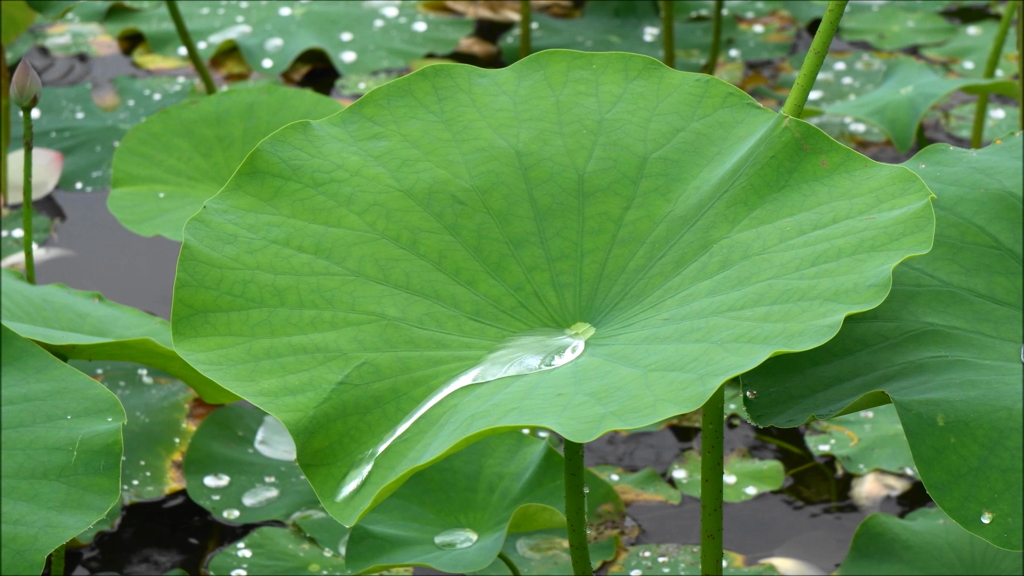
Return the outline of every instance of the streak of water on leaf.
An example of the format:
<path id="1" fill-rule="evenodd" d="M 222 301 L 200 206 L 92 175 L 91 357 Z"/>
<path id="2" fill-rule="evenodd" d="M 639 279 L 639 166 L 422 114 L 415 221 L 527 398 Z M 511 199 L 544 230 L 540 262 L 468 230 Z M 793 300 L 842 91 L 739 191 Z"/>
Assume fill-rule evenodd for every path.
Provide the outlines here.
<path id="1" fill-rule="evenodd" d="M 472 368 L 462 373 L 442 386 L 423 401 L 408 415 L 375 447 L 366 453 L 359 464 L 351 470 L 342 483 L 334 501 L 340 501 L 353 493 L 362 485 L 380 454 L 433 406 L 457 390 L 475 384 L 485 383 L 505 377 L 530 374 L 563 366 L 581 355 L 585 347 L 585 340 L 594 334 L 595 330 L 590 324 L 580 322 L 565 330 L 549 329 L 534 330 L 506 339 Z"/>

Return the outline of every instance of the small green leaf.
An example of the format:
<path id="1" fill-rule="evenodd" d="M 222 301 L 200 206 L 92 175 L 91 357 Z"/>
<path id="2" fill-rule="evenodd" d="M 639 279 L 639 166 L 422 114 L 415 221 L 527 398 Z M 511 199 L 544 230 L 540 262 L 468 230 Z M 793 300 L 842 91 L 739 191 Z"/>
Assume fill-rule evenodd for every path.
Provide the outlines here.
<path id="1" fill-rule="evenodd" d="M 639 574 L 701 575 L 700 547 L 680 544 L 645 544 L 629 548 L 627 555 L 608 570 L 609 576 L 635 576 Z M 722 574 L 739 576 L 746 575 L 776 575 L 780 573 L 770 564 L 760 564 L 748 567 L 744 556 L 725 550 L 723 563 Z"/>
<path id="2" fill-rule="evenodd" d="M 536 531 L 509 535 L 504 542 L 502 550 L 523 575 L 569 575 L 573 574 L 566 530 L 562 528 Z M 588 547 L 592 566 L 594 570 L 615 557 L 620 540 L 616 536 L 591 543 Z M 511 575 L 511 571 L 502 560 L 496 558 L 489 567 L 469 574 L 485 576 L 500 575 Z"/>
<path id="3" fill-rule="evenodd" d="M 814 421 L 804 439 L 813 456 L 830 454 L 838 458 L 845 468 L 855 474 L 864 474 L 872 470 L 884 470 L 913 477 L 917 475 L 912 455 L 894 406 L 886 405 L 869 410 L 865 410 L 823 421 Z"/>
<path id="4" fill-rule="evenodd" d="M 591 468 L 592 471 L 613 486 L 626 505 L 639 502 L 666 502 L 678 505 L 681 499 L 680 492 L 669 484 L 652 468 L 646 468 L 637 472 L 628 472 L 615 466 L 604 465 Z"/>
<path id="5" fill-rule="evenodd" d="M 836 573 L 843 575 L 1008 575 L 1021 574 L 1024 569 L 1021 552 L 1014 552 L 1001 549 L 964 530 L 937 508 L 925 508 L 911 512 L 904 520 L 888 514 L 872 514 L 862 522 L 855 533 L 848 553 Z"/>
<path id="6" fill-rule="evenodd" d="M 46 557 L 51 551 L 100 520 L 118 500 L 122 448 L 121 429 L 125 414 L 115 395 L 2 324 L 2 372 L 1 377 L 2 403 L 2 462 L 2 488 L 3 528 L 0 532 L 2 574 L 39 574 L 43 569 Z"/>
<path id="7" fill-rule="evenodd" d="M 915 45 L 940 43 L 949 40 L 955 36 L 957 27 L 941 16 L 928 12 L 907 10 L 900 6 L 892 4 L 874 5 L 871 10 L 857 10 L 843 17 L 839 33 L 845 41 L 866 41 L 883 50 L 895 50 Z"/>
<path id="8" fill-rule="evenodd" d="M 944 62 L 960 76 L 981 78 L 999 26 L 998 21 L 985 20 L 957 27 L 955 36 L 948 42 L 939 46 L 930 46 L 921 48 L 921 54 L 933 60 Z M 1011 77 L 1016 71 L 1016 63 L 1011 58 L 1016 49 L 1012 32 L 1006 37 L 997 68 L 996 78 Z M 1013 9 L 1013 4 L 1005 4 L 1009 9 Z"/>
<path id="9" fill-rule="evenodd" d="M 162 110 L 128 132 L 114 155 L 112 188 L 108 200 L 109 209 L 125 227 L 142 236 L 161 235 L 180 242 L 184 222 L 221 188 L 252 148 L 268 135 L 293 121 L 322 118 L 343 109 L 338 102 L 308 90 L 296 90 L 274 85 L 249 89 L 233 90 L 192 102 L 187 102 Z M 230 139 L 221 138 L 225 125 L 236 126 Z"/>
<path id="10" fill-rule="evenodd" d="M 782 488 L 785 478 L 784 466 L 780 461 L 772 459 L 764 460 L 753 458 L 744 452 L 735 452 L 725 456 L 723 474 L 723 499 L 727 502 L 741 502 L 752 499 L 764 492 L 770 492 Z M 681 460 L 674 462 L 669 470 L 669 474 L 678 489 L 684 494 L 699 498 L 701 491 L 701 454 L 696 450 L 688 450 L 682 456 Z"/>
<path id="11" fill-rule="evenodd" d="M 247 574 L 274 576 L 290 576 L 306 574 L 317 575 L 345 575 L 353 573 L 346 568 L 344 557 L 322 547 L 315 541 L 295 528 L 283 528 L 264 526 L 256 529 L 240 541 L 223 549 L 213 556 L 208 565 L 209 574 L 220 576 L 240 573 L 239 569 Z"/>
<path id="12" fill-rule="evenodd" d="M 35 20 L 37 16 L 36 12 L 23 0 L 8 0 L 1 3 L 2 9 L 2 18 L 0 18 L 0 22 L 2 22 L 2 31 L 0 31 L 0 43 L 5 47 L 12 42 L 29 28 Z"/>
<path id="13" fill-rule="evenodd" d="M 28 284 L 18 272 L 2 270 L 3 288 L 0 301 L 4 323 L 19 334 L 36 342 L 48 350 L 70 359 L 131 361 L 163 370 L 188 383 L 209 403 L 221 403 L 233 401 L 238 398 L 198 372 L 178 356 L 173 350 L 169 323 L 163 319 L 105 299 L 100 293 L 75 290 L 61 284 L 38 286 Z"/>

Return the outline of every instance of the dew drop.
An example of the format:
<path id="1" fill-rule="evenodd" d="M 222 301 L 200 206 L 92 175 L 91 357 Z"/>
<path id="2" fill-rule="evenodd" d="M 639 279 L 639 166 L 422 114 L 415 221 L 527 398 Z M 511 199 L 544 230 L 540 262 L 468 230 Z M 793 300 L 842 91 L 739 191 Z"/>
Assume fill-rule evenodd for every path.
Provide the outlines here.
<path id="1" fill-rule="evenodd" d="M 289 7 L 285 6 L 286 7 L 280 7 L 278 10 L 278 14 L 281 16 L 286 17 L 291 15 L 293 10 Z"/>
<path id="2" fill-rule="evenodd" d="M 347 64 L 353 63 L 358 59 L 358 55 L 355 51 L 347 50 L 340 53 L 339 56 L 342 61 Z"/>
<path id="3" fill-rule="evenodd" d="M 758 494 L 758 490 L 756 487 L 752 486 L 746 486 L 743 490 L 744 493 L 752 496 Z"/>
<path id="4" fill-rule="evenodd" d="M 961 64 L 962 67 L 967 70 L 973 70 L 976 66 L 974 62 L 970 60 L 964 60 Z"/>
<path id="5" fill-rule="evenodd" d="M 85 113 L 81 111 L 77 111 L 74 115 L 74 118 L 79 120 L 84 118 L 85 117 Z"/>
<path id="6" fill-rule="evenodd" d="M 415 32 L 421 33 L 427 31 L 428 27 L 427 23 L 423 21 L 417 21 L 411 24 L 411 29 Z"/>
<path id="7" fill-rule="evenodd" d="M 867 128 L 866 124 L 859 122 L 854 122 L 849 125 L 849 131 L 860 134 L 866 132 Z"/>
<path id="8" fill-rule="evenodd" d="M 817 450 L 824 452 L 829 450 L 832 448 L 830 444 L 821 444 L 817 446 Z"/>
<path id="9" fill-rule="evenodd" d="M 841 61 L 837 61 L 832 66 L 834 70 L 839 71 L 844 71 L 847 69 L 847 65 L 845 62 Z"/>
<path id="10" fill-rule="evenodd" d="M 219 494 L 212 494 L 210 497 L 211 499 L 216 501 L 221 499 L 221 495 Z"/>
<path id="11" fill-rule="evenodd" d="M 583 488 L 583 492 L 585 493 L 589 493 L 590 491 L 590 489 L 588 485 L 584 484 Z"/>
<path id="12" fill-rule="evenodd" d="M 217 489 L 227 487 L 231 480 L 227 474 L 219 473 L 207 475 L 203 479 L 203 484 L 210 488 Z"/>
<path id="13" fill-rule="evenodd" d="M 158 194 L 158 198 L 163 198 L 165 197 L 165 193 L 161 192 L 159 193 Z"/>
<path id="14" fill-rule="evenodd" d="M 634 569 L 629 572 L 630 576 L 642 576 L 643 572 L 639 569 Z"/>
<path id="15" fill-rule="evenodd" d="M 984 511 L 981 516 L 980 519 L 982 523 L 987 524 L 991 523 L 993 519 L 994 515 L 988 511 Z"/>
<path id="16" fill-rule="evenodd" d="M 188 51 L 186 47 L 184 46 L 179 46 L 176 51 L 178 55 L 183 57 L 188 55 Z"/>
<path id="17" fill-rule="evenodd" d="M 264 482 L 271 484 L 276 482 L 276 480 L 275 476 L 269 475 L 268 476 L 264 476 Z"/>
<path id="18" fill-rule="evenodd" d="M 41 116 L 41 110 L 38 108 L 33 108 L 30 113 L 30 117 L 33 119 L 39 119 Z"/>
<path id="19" fill-rule="evenodd" d="M 256 508 L 264 506 L 268 504 L 279 497 L 280 491 L 277 487 L 261 485 L 253 488 L 247 491 L 242 495 L 241 500 L 244 506 L 252 508 Z"/>
<path id="20" fill-rule="evenodd" d="M 11 237 L 18 239 L 23 238 L 25 234 L 23 229 L 21 228 L 14 228 L 10 233 Z"/>
<path id="21" fill-rule="evenodd" d="M 349 42 L 353 40 L 354 36 L 353 32 L 345 31 L 340 34 L 340 40 L 343 42 Z"/>
<path id="22" fill-rule="evenodd" d="M 763 34 L 766 30 L 765 26 L 764 25 L 759 23 L 756 23 L 752 25 L 751 30 L 756 34 Z"/>
<path id="23" fill-rule="evenodd" d="M 240 511 L 234 508 L 229 508 L 222 511 L 222 517 L 229 520 L 236 519 L 240 516 Z"/>
<path id="24" fill-rule="evenodd" d="M 672 471 L 671 474 L 674 479 L 684 480 L 688 478 L 688 473 L 685 469 L 679 468 Z"/>
<path id="25" fill-rule="evenodd" d="M 824 96 L 824 92 L 821 90 L 811 90 L 808 94 L 808 100 L 813 101 L 820 100 Z"/>
<path id="26" fill-rule="evenodd" d="M 968 35 L 975 36 L 982 35 L 983 31 L 981 27 L 976 25 L 971 25 L 966 28 L 966 32 Z"/>
<path id="27" fill-rule="evenodd" d="M 385 21 L 381 19 L 375 19 L 373 22 L 373 27 L 375 28 L 379 28 L 384 26 L 385 25 Z"/>
<path id="28" fill-rule="evenodd" d="M 254 438 L 254 448 L 268 458 L 285 461 L 293 461 L 296 457 L 296 446 L 289 432 L 279 420 L 270 415 L 266 415 Z"/>
<path id="29" fill-rule="evenodd" d="M 247 576 L 248 574 L 246 570 L 241 568 L 233 569 L 230 573 L 229 572 L 230 576 Z"/>
<path id="30" fill-rule="evenodd" d="M 263 49 L 268 52 L 274 53 L 280 50 L 283 46 L 284 42 L 282 38 L 278 37 L 272 37 L 264 41 L 263 45 Z"/>
<path id="31" fill-rule="evenodd" d="M 756 398 L 757 394 L 757 392 L 753 390 L 746 390 L 745 395 L 748 399 L 752 399 Z"/>
<path id="32" fill-rule="evenodd" d="M 434 543 L 438 548 L 446 550 L 462 549 L 473 545 L 478 540 L 478 534 L 474 531 L 468 528 L 455 528 L 443 531 L 434 536 Z"/>
<path id="33" fill-rule="evenodd" d="M 653 553 L 649 550 L 642 550 L 639 555 L 644 558 L 649 558 L 652 554 Z"/>
<path id="34" fill-rule="evenodd" d="M 660 556 L 658 557 L 657 558 L 657 562 L 662 563 L 667 563 L 669 559 L 667 556 Z"/>
<path id="35" fill-rule="evenodd" d="M 727 52 L 728 56 L 732 58 L 739 58 L 741 55 L 741 51 L 737 48 L 730 48 Z"/>
<path id="36" fill-rule="evenodd" d="M 260 64 L 262 68 L 267 69 L 271 68 L 274 64 L 273 60 L 269 58 L 263 58 Z"/>
<path id="37" fill-rule="evenodd" d="M 866 410 L 859 413 L 861 417 L 866 419 L 870 419 L 874 417 L 874 412 L 870 410 Z M 922 163 L 919 167 L 923 168 L 926 166 Z"/>
<path id="38" fill-rule="evenodd" d="M 994 108 L 989 110 L 988 114 L 991 118 L 999 120 L 1006 118 L 1006 111 L 1002 108 Z"/>
<path id="39" fill-rule="evenodd" d="M 382 15 L 389 19 L 397 17 L 399 14 L 399 8 L 395 6 L 386 6 L 380 9 L 381 16 Z"/>
<path id="40" fill-rule="evenodd" d="M 620 476 L 615 473 L 613 473 L 609 475 L 609 480 L 616 482 L 620 480 Z"/>
<path id="41" fill-rule="evenodd" d="M 252 558 L 253 554 L 252 550 L 245 548 L 237 550 L 236 555 L 243 558 Z"/>
<path id="42" fill-rule="evenodd" d="M 736 476 L 732 474 L 727 473 L 723 475 L 723 481 L 725 484 L 732 485 L 736 484 L 737 480 Z"/>
<path id="43" fill-rule="evenodd" d="M 844 85 L 851 85 L 855 82 L 853 78 L 849 76 L 845 76 L 839 81 Z"/>
<path id="44" fill-rule="evenodd" d="M 207 48 L 209 44 L 205 41 L 201 40 L 197 42 L 197 48 L 201 50 Z"/>

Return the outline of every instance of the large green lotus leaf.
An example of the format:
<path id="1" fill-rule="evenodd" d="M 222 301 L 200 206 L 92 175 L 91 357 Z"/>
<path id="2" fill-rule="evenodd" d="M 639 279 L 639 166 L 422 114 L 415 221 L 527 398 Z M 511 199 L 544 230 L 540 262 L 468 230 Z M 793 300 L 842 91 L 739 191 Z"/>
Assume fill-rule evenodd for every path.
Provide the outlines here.
<path id="1" fill-rule="evenodd" d="M 403 68 L 411 61 L 431 53 L 447 53 L 455 48 L 460 38 L 472 33 L 473 21 L 434 16 L 417 11 L 415 2 L 309 2 L 291 1 L 259 2 L 254 0 L 229 2 L 193 1 L 179 3 L 179 8 L 202 57 L 208 60 L 223 43 L 233 40 L 252 69 L 278 74 L 287 69 L 297 56 L 309 49 L 322 49 L 342 74 L 371 72 L 384 69 Z M 152 51 L 161 55 L 187 55 L 164 6 L 158 5 L 150 10 L 109 10 L 102 23 L 116 35 L 129 30 L 139 30 L 145 37 Z"/>
<path id="2" fill-rule="evenodd" d="M 554 528 L 564 526 L 563 457 L 546 441 L 516 432 L 509 432 L 486 438 L 413 475 L 405 484 L 370 512 L 353 527 L 349 537 L 346 558 L 349 568 L 356 572 L 371 572 L 399 566 L 426 566 L 447 572 L 464 573 L 483 569 L 491 564 L 501 550 L 507 534 Z M 596 487 L 604 482 L 597 476 L 588 472 L 590 518 L 595 516 L 598 501 Z"/>
<path id="3" fill-rule="evenodd" d="M 1021 138 L 1019 133 L 981 150 L 958 149 L 944 144 L 927 147 L 904 165 L 918 173 L 938 196 L 936 245 L 929 255 L 909 261 L 895 273 L 891 295 L 879 309 L 851 317 L 834 340 L 814 351 L 775 357 L 743 378 L 746 389 L 758 392 L 744 403 L 758 425 L 797 426 L 812 416 L 824 419 L 836 414 L 863 395 L 883 390 L 895 405 L 923 483 L 938 505 L 964 528 L 1004 548 L 1021 549 L 1022 466 L 1022 368 L 1021 364 L 1022 312 Z M 994 515 L 990 524 L 978 520 L 985 510 Z"/>
<path id="4" fill-rule="evenodd" d="M 24 0 L 11 0 L 2 3 L 2 18 L 0 18 L 0 22 L 2 22 L 2 30 L 0 30 L 0 43 L 5 47 L 12 42 L 29 28 L 35 20 L 37 16 L 36 12 L 30 8 Z"/>
<path id="5" fill-rule="evenodd" d="M 845 468 L 855 474 L 864 474 L 874 469 L 884 470 L 913 477 L 917 476 L 912 455 L 895 408 L 891 405 L 883 405 L 870 410 L 865 410 L 824 421 L 814 421 L 805 437 L 806 446 L 814 456 L 829 454 L 835 456 Z"/>
<path id="6" fill-rule="evenodd" d="M 107 201 L 109 209 L 125 227 L 142 236 L 162 235 L 179 242 L 185 221 L 202 207 L 203 202 L 219 190 L 253 147 L 266 136 L 290 122 L 306 119 L 319 119 L 339 111 L 343 107 L 336 101 L 308 90 L 298 90 L 277 86 L 227 91 L 196 101 L 186 102 L 159 112 L 126 134 L 114 156 L 112 189 Z M 225 125 L 235 126 L 229 139 L 222 138 Z M 218 146 L 208 147 L 210 142 L 217 142 Z"/>
<path id="7" fill-rule="evenodd" d="M 3 325 L 0 329 L 2 336 L 2 435 L 2 526 L 0 537 L 3 574 L 37 574 L 42 571 L 47 555 L 54 549 L 101 519 L 118 499 L 122 448 L 121 429 L 125 413 L 115 396 L 101 386 Z"/>
<path id="8" fill-rule="evenodd" d="M 187 447 L 192 434 L 186 419 L 189 412 L 189 403 L 196 393 L 182 382 L 161 371 L 133 363 L 104 361 L 100 362 L 70 361 L 71 365 L 102 384 L 118 398 L 127 413 L 127 422 L 123 429 L 124 451 L 121 473 L 122 499 L 124 503 L 160 498 L 182 486 L 172 463 Z"/>
<path id="9" fill-rule="evenodd" d="M 956 35 L 956 26 L 941 16 L 929 12 L 914 10 L 907 10 L 893 3 L 874 7 L 867 10 L 853 10 L 842 19 L 839 35 L 847 41 L 866 41 L 883 50 L 895 50 L 915 45 L 943 43 Z"/>
<path id="10" fill-rule="evenodd" d="M 898 150 L 905 153 L 913 145 L 915 133 L 921 120 L 931 107 L 957 88 L 972 92 L 993 92 L 1016 97 L 1017 84 L 1013 82 L 995 79 L 945 78 L 938 75 L 928 65 L 909 58 L 898 58 L 888 64 L 883 79 L 876 90 L 854 99 L 848 99 L 822 107 L 825 112 L 836 115 L 846 115 L 865 120 L 877 126 L 889 136 Z"/>
<path id="11" fill-rule="evenodd" d="M 763 493 L 782 489 L 786 474 L 782 462 L 772 459 L 763 460 L 751 457 L 747 453 L 737 452 L 725 456 L 723 468 L 723 498 L 725 502 L 743 502 L 754 498 Z M 696 450 L 688 450 L 682 455 L 681 460 L 673 462 L 669 473 L 680 492 L 699 499 L 701 491 L 701 454 Z"/>
<path id="12" fill-rule="evenodd" d="M 390 486 L 471 438 L 509 427 L 544 426 L 574 441 L 589 441 L 610 430 L 637 428 L 699 407 L 721 383 L 779 351 L 817 347 L 835 333 L 845 315 L 877 306 L 888 292 L 893 265 L 930 248 L 934 222 L 927 188 L 905 168 L 880 165 L 842 146 L 806 123 L 768 111 L 736 88 L 709 76 L 675 72 L 644 56 L 547 51 L 500 71 L 436 64 L 380 87 L 342 112 L 320 121 L 292 123 L 260 143 L 222 190 L 188 222 L 177 273 L 172 321 L 176 349 L 209 376 L 285 422 L 297 442 L 300 465 L 333 516 L 350 525 Z M 431 393 L 472 367 L 506 338 L 538 328 L 561 330 L 581 321 L 597 327 L 581 357 L 561 367 L 461 389 L 429 410 L 384 452 L 359 490 L 336 502 L 344 476 Z"/>
<path id="13" fill-rule="evenodd" d="M 189 95 L 191 80 L 184 77 L 157 77 L 140 79 L 121 76 L 112 79 L 117 96 L 109 102 L 117 107 L 109 111 L 101 108 L 94 102 L 90 85 L 82 84 L 66 87 L 45 87 L 36 110 L 38 117 L 34 122 L 35 146 L 56 149 L 64 154 L 65 161 L 58 188 L 69 191 L 92 191 L 108 188 L 110 181 L 111 160 L 120 140 L 130 128 L 158 110 L 183 100 Z M 11 150 L 22 148 L 22 127 L 20 122 L 13 122 L 11 128 Z"/>
<path id="14" fill-rule="evenodd" d="M 196 431 L 184 461 L 184 473 L 190 498 L 218 517 L 237 523 L 250 523 L 271 520 L 286 520 L 294 513 L 309 509 L 319 509 L 319 501 L 295 462 L 295 445 L 285 428 L 273 417 L 256 408 L 233 404 L 215 411 L 205 418 Z"/>
<path id="15" fill-rule="evenodd" d="M 835 573 L 845 575 L 1006 575 L 1021 574 L 1024 569 L 1021 552 L 1013 552 L 998 548 L 964 530 L 937 508 L 925 508 L 911 512 L 904 520 L 888 514 L 877 513 L 871 515 L 862 522 L 855 533 L 848 554 Z"/>
<path id="16" fill-rule="evenodd" d="M 188 383 L 209 403 L 233 402 L 237 397 L 191 367 L 173 349 L 169 323 L 163 319 L 130 307 L 107 300 L 99 293 L 75 290 L 61 284 L 38 286 L 28 284 L 19 273 L 3 269 L 0 308 L 5 325 L 24 337 L 34 341 L 50 351 L 70 359 L 130 361 L 163 370 Z"/>
<path id="17" fill-rule="evenodd" d="M 999 26 L 998 21 L 987 20 L 957 27 L 956 34 L 950 41 L 938 46 L 923 47 L 920 53 L 932 59 L 949 63 L 952 70 L 965 77 L 981 78 Z M 1015 57 L 1016 49 L 1014 34 L 1010 33 L 1006 37 L 995 73 L 996 77 L 1008 77 L 1013 75 L 1017 68 Z M 1007 4 L 1010 8 L 1013 9 L 1013 5 Z"/>

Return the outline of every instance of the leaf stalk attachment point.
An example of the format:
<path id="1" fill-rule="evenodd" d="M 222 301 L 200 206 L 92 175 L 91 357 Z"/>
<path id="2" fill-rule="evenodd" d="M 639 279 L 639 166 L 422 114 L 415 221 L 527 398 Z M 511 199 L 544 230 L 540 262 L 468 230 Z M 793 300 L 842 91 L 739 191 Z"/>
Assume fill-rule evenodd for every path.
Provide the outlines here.
<path id="1" fill-rule="evenodd" d="M 198 52 L 189 32 L 184 22 L 177 4 L 176 0 L 167 0 L 166 3 L 168 10 L 173 21 L 178 35 L 182 43 L 186 48 L 189 57 L 195 69 L 200 76 L 207 94 L 212 95 L 216 93 L 216 88 L 209 71 Z"/>
<path id="2" fill-rule="evenodd" d="M 588 548 L 585 492 L 584 465 L 584 445 L 565 439 L 564 444 L 564 474 L 565 508 L 571 561 L 574 575 L 592 575 L 593 571 Z"/>
<path id="3" fill-rule="evenodd" d="M 522 574 L 514 563 L 503 551 L 499 551 L 498 558 L 504 563 L 511 573 L 512 576 L 519 576 Z"/>
<path id="4" fill-rule="evenodd" d="M 983 72 L 983 78 L 988 79 L 993 78 L 1000 58 L 1002 49 L 1015 11 L 1011 3 L 1007 3 L 989 53 L 985 68 Z M 988 93 L 983 93 L 978 96 L 972 129 L 971 142 L 971 147 L 976 149 L 981 147 L 984 129 L 984 121 L 987 113 Z M 1019 82 L 1024 82 L 1024 78 L 1019 78 Z"/>
<path id="5" fill-rule="evenodd" d="M 812 42 L 810 49 L 805 57 L 793 87 L 781 111 L 785 115 L 797 118 L 801 116 L 808 97 L 826 56 L 847 4 L 849 0 L 831 0 L 828 5 Z"/>
<path id="6" fill-rule="evenodd" d="M 701 436 L 701 490 L 700 494 L 701 514 L 701 575 L 722 575 L 723 545 L 722 540 L 723 522 L 724 420 L 724 386 L 719 386 L 702 407 Z"/>
<path id="7" fill-rule="evenodd" d="M 709 51 L 709 58 L 701 72 L 714 76 L 717 66 L 718 55 L 720 49 L 722 20 L 723 0 L 715 0 L 713 11 L 713 29 L 712 40 Z"/>

